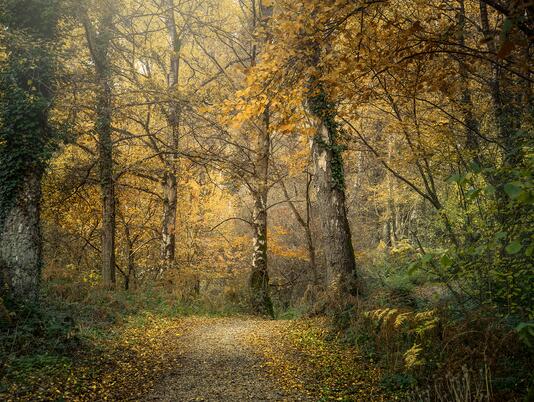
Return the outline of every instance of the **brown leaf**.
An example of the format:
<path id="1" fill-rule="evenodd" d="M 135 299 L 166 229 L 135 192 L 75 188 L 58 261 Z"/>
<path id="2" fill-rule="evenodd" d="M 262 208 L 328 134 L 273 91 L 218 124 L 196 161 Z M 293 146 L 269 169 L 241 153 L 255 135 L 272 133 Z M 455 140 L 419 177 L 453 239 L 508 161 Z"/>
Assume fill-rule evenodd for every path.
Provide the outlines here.
<path id="1" fill-rule="evenodd" d="M 506 39 L 499 50 L 496 56 L 500 59 L 504 59 L 509 56 L 514 48 L 514 45 L 510 40 Z"/>

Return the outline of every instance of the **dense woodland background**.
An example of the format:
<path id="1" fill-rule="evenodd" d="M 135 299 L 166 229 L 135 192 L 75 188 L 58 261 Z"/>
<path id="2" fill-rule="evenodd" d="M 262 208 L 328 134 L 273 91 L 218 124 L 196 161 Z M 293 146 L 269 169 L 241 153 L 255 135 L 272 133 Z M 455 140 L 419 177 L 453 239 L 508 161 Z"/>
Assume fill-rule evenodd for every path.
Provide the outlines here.
<path id="1" fill-rule="evenodd" d="M 253 314 L 275 318 L 328 316 L 329 339 L 341 340 L 340 347 L 357 347 L 369 361 L 385 370 L 381 384 L 385 390 L 420 396 L 421 400 L 533 400 L 534 291 L 533 172 L 533 72 L 534 2 L 527 0 L 164 0 L 0 0 L 0 299 L 2 392 L 22 398 L 35 388 L 13 389 L 30 380 L 26 374 L 57 367 L 94 334 L 118 324 L 126 316 L 154 310 L 161 314 Z"/>

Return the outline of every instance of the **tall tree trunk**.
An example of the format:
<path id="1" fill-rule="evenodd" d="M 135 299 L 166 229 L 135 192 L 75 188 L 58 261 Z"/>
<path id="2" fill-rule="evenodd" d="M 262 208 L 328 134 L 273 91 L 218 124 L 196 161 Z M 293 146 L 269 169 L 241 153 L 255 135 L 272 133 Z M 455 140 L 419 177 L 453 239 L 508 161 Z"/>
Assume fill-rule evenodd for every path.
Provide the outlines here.
<path id="1" fill-rule="evenodd" d="M 42 265 L 42 241 L 40 227 L 40 210 L 42 169 L 38 168 L 34 170 L 29 170 L 23 179 L 18 192 L 4 218 L 0 234 L 0 275 L 3 274 L 4 278 L 0 279 L 0 285 L 7 285 L 16 300 L 37 301 Z"/>
<path id="2" fill-rule="evenodd" d="M 462 88 L 461 103 L 466 133 L 466 145 L 471 154 L 472 161 L 482 166 L 479 153 L 480 148 L 479 143 L 479 133 L 480 125 L 473 112 L 473 105 L 471 93 L 469 86 L 469 77 L 465 55 L 459 55 L 459 69 Z M 465 46 L 466 29 L 465 0 L 460 0 L 460 8 L 458 17 L 460 28 L 460 36 L 459 40 L 461 46 Z"/>
<path id="3" fill-rule="evenodd" d="M 2 43 L 2 59 L 0 63 L 0 155 L 0 316 L 7 311 L 3 307 L 2 301 L 4 290 L 11 294 L 16 302 L 35 302 L 38 298 L 42 264 L 42 240 L 40 227 L 41 181 L 47 160 L 50 156 L 50 149 L 57 137 L 49 122 L 49 114 L 54 98 L 57 61 L 53 46 L 56 41 L 58 19 L 57 6 L 54 2 L 28 1 L 3 1 L 0 10 L 1 28 L 18 40 L 9 40 Z M 31 12 L 40 18 L 26 18 L 26 14 Z"/>
<path id="4" fill-rule="evenodd" d="M 82 21 L 85 29 L 87 41 L 95 68 L 97 83 L 96 106 L 96 119 L 95 130 L 98 136 L 99 169 L 102 204 L 102 247 L 101 251 L 102 263 L 101 267 L 104 286 L 111 289 L 115 287 L 116 282 L 115 261 L 116 204 L 113 168 L 112 112 L 112 99 L 111 66 L 109 52 L 111 43 L 113 14 L 111 10 L 107 10 L 101 18 L 98 33 L 86 13 L 82 13 Z"/>
<path id="5" fill-rule="evenodd" d="M 162 239 L 162 257 L 166 264 L 167 268 L 173 267 L 175 259 L 176 237 L 177 199 L 177 154 L 179 143 L 180 108 L 176 98 L 178 94 L 180 69 L 180 62 L 181 42 L 176 27 L 176 23 L 174 13 L 174 0 L 164 0 L 163 4 L 166 9 L 166 24 L 171 48 L 170 65 L 170 69 L 168 77 L 168 84 L 169 108 L 167 112 L 168 134 L 166 141 L 166 147 L 169 153 L 165 157 L 165 171 L 163 179 L 163 204 Z"/>
<path id="6" fill-rule="evenodd" d="M 98 96 L 97 116 L 97 130 L 99 138 L 100 180 L 103 210 L 102 211 L 103 218 L 102 225 L 102 273 L 104 285 L 109 288 L 113 288 L 116 282 L 115 261 L 116 206 L 114 177 L 113 176 L 113 146 L 111 134 L 111 89 L 108 80 L 103 78 L 100 83 L 100 88 Z"/>
<path id="7" fill-rule="evenodd" d="M 267 226 L 267 204 L 269 188 L 268 184 L 270 149 L 271 144 L 270 131 L 270 113 L 268 105 L 263 115 L 263 120 L 259 130 L 255 150 L 256 155 L 254 164 L 256 174 L 253 185 L 252 194 L 254 201 L 254 207 L 252 220 L 253 232 L 253 251 L 252 268 L 250 277 L 251 307 L 255 313 L 274 317 L 274 312 L 270 295 L 267 252 L 268 248 L 267 241 L 268 237 Z M 260 25 L 266 27 L 272 14 L 272 6 L 267 6 L 260 0 Z M 255 8 L 254 10 L 253 21 L 253 28 L 257 25 Z M 257 50 L 255 45 L 252 53 L 256 56 Z M 254 65 L 256 61 L 253 57 L 252 64 Z"/>
<path id="8" fill-rule="evenodd" d="M 320 224 L 322 232 L 319 238 L 326 257 L 326 265 L 325 286 L 331 298 L 336 301 L 343 300 L 347 294 L 355 295 L 357 291 L 355 258 L 351 238 L 351 233 L 346 212 L 343 163 L 341 153 L 341 148 L 337 141 L 338 127 L 335 121 L 335 114 L 333 106 L 327 101 L 325 93 L 316 82 L 312 82 L 307 102 L 309 109 L 315 120 L 315 134 L 312 146 L 312 155 L 314 174 L 315 200 L 315 213 Z"/>
<path id="9" fill-rule="evenodd" d="M 507 86 L 511 85 L 510 78 L 507 79 L 506 75 L 498 63 L 493 63 L 493 76 L 489 81 L 490 92 L 494 109 L 494 114 L 499 136 L 499 140 L 503 149 L 503 159 L 505 166 L 516 166 L 522 159 L 522 155 L 514 134 L 519 129 L 521 121 L 521 113 L 511 92 L 506 90 Z M 486 1 L 482 0 L 479 2 L 480 8 L 480 15 L 482 31 L 484 35 L 487 48 L 490 53 L 496 54 L 498 50 L 493 37 L 495 33 L 491 32 Z"/>
<path id="10" fill-rule="evenodd" d="M 311 223 L 312 216 L 311 212 L 312 208 L 310 190 L 312 184 L 313 176 L 307 171 L 306 173 L 307 177 L 306 190 L 306 216 L 305 227 L 308 252 L 310 261 L 310 265 L 313 272 L 313 276 L 314 286 L 318 286 L 320 282 L 317 260 L 317 255 L 315 245 L 315 240 L 313 235 Z"/>
<path id="11" fill-rule="evenodd" d="M 124 277 L 124 290 L 130 290 L 130 281 L 133 275 L 135 277 L 135 260 L 134 241 L 131 236 L 129 227 L 126 223 L 125 227 L 126 247 L 127 265 Z"/>
<path id="12" fill-rule="evenodd" d="M 166 264 L 167 269 L 174 267 L 175 255 L 176 235 L 175 231 L 177 211 L 177 178 L 175 169 L 168 168 L 164 175 L 163 184 L 163 211 L 162 234 L 162 257 Z"/>
<path id="13" fill-rule="evenodd" d="M 267 261 L 267 213 L 266 211 L 267 193 L 261 190 L 254 193 L 253 228 L 253 247 L 252 270 L 250 276 L 251 304 L 254 313 L 264 315 L 273 316 L 273 308 L 269 293 L 269 278 Z"/>
<path id="14" fill-rule="evenodd" d="M 269 294 L 269 283 L 267 251 L 267 204 L 269 187 L 268 186 L 269 160 L 270 153 L 269 112 L 267 109 L 264 116 L 264 124 L 261 131 L 258 136 L 256 150 L 257 154 L 255 164 L 256 172 L 255 187 L 252 193 L 254 200 L 254 207 L 252 220 L 253 228 L 253 255 L 251 277 L 250 275 L 251 301 L 253 310 L 257 313 L 270 316 L 274 315 L 272 303 Z"/>
<path id="15" fill-rule="evenodd" d="M 387 247 L 395 247 L 398 239 L 398 219 L 394 196 L 393 182 L 394 178 L 390 171 L 386 171 L 386 176 L 388 196 L 386 206 L 386 218 L 384 238 Z M 393 154 L 393 145 L 394 147 L 393 139 L 389 138 L 388 141 L 388 165 L 391 165 Z"/>

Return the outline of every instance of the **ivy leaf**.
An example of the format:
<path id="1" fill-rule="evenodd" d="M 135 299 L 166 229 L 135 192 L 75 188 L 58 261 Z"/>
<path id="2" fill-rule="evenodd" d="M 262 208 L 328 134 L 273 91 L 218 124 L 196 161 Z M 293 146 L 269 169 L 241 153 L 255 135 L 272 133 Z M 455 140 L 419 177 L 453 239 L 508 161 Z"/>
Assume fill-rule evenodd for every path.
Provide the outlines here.
<path id="1" fill-rule="evenodd" d="M 508 254 L 512 255 L 516 254 L 522 249 L 522 245 L 520 241 L 516 240 L 513 241 L 507 245 L 505 249 Z"/>
<path id="2" fill-rule="evenodd" d="M 466 194 L 466 198 L 469 200 L 475 199 L 480 194 L 481 190 L 479 189 L 470 189 Z"/>
<path id="3" fill-rule="evenodd" d="M 534 338 L 534 323 L 532 322 L 523 322 L 519 324 L 515 328 L 519 335 L 521 339 L 527 346 L 532 347 L 532 342 L 531 342 Z"/>
<path id="4" fill-rule="evenodd" d="M 424 266 L 428 264 L 432 260 L 433 256 L 432 254 L 426 254 L 422 256 L 421 260 L 421 264 Z"/>
<path id="5" fill-rule="evenodd" d="M 501 33 L 500 38 L 501 45 L 497 55 L 498 58 L 503 59 L 507 57 L 512 51 L 515 45 L 510 41 L 509 35 L 514 25 L 513 20 L 509 18 L 505 18 L 503 24 Z"/>
<path id="6" fill-rule="evenodd" d="M 471 170 L 475 173 L 480 173 L 482 170 L 481 166 L 477 163 L 473 161 L 470 166 Z"/>
<path id="7" fill-rule="evenodd" d="M 510 32 L 513 26 L 513 21 L 509 18 L 505 18 L 502 29 L 501 35 L 502 35 L 501 39 L 505 39 Z"/>
<path id="8" fill-rule="evenodd" d="M 486 185 L 485 192 L 489 195 L 494 195 L 496 192 L 496 190 L 494 186 L 490 185 L 488 185 L 487 187 Z"/>
<path id="9" fill-rule="evenodd" d="M 463 184 L 465 180 L 465 175 L 457 174 L 452 174 L 447 180 L 447 182 L 452 183 Z"/>
<path id="10" fill-rule="evenodd" d="M 449 256 L 445 254 L 440 259 L 440 265 L 445 268 L 448 268 L 452 266 L 453 262 L 453 261 Z"/>
<path id="11" fill-rule="evenodd" d="M 495 234 L 495 239 L 499 240 L 502 239 L 506 238 L 507 234 L 507 232 L 502 231 Z"/>
<path id="12" fill-rule="evenodd" d="M 509 182 L 511 183 L 507 183 L 504 187 L 504 190 L 508 196 L 512 199 L 518 199 L 522 192 L 522 190 L 520 186 L 519 183 L 515 182 Z"/>

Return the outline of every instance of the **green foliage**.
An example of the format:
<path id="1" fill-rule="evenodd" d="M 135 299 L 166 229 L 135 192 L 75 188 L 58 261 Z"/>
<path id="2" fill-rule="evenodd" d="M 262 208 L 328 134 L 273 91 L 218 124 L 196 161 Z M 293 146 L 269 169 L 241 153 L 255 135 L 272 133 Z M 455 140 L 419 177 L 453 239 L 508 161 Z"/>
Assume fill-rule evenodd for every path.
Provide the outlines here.
<path id="1" fill-rule="evenodd" d="M 345 179 L 342 155 L 345 148 L 339 141 L 340 127 L 336 120 L 335 106 L 327 98 L 325 91 L 321 88 L 316 88 L 314 93 L 309 97 L 308 102 L 311 112 L 320 119 L 327 129 L 328 133 L 328 143 L 324 140 L 320 133 L 315 136 L 314 141 L 324 148 L 330 151 L 332 155 L 332 160 L 331 162 L 333 187 L 343 190 L 345 186 Z"/>
<path id="2" fill-rule="evenodd" d="M 0 24 L 5 25 L 14 30 L 21 30 L 38 39 L 48 40 L 53 38 L 56 34 L 57 26 L 56 21 L 59 19 L 61 11 L 61 0 L 0 0 L 0 7 L 3 11 L 0 14 Z"/>
<path id="3" fill-rule="evenodd" d="M 282 306 L 278 306 L 275 302 L 275 318 L 278 320 L 288 320 L 297 319 L 305 315 L 305 310 L 301 309 L 303 308 L 291 307 L 283 308 Z"/>
<path id="4" fill-rule="evenodd" d="M 29 375 L 34 375 L 38 372 L 48 375 L 54 372 L 68 370 L 71 356 L 81 345 L 81 339 L 73 319 L 68 311 L 51 305 L 38 306 L 34 305 L 17 305 L 6 300 L 6 307 L 10 311 L 11 321 L 0 329 L 0 380 L 0 384 L 4 381 L 22 381 Z"/>
<path id="5" fill-rule="evenodd" d="M 2 37 L 7 56 L 0 64 L 0 163 L 2 167 L 0 174 L 0 224 L 17 193 L 20 183 L 29 171 L 43 171 L 45 161 L 51 156 L 53 140 L 56 135 L 49 123 L 48 116 L 52 103 L 57 65 L 53 47 L 59 15 L 59 1 L 35 0 L 3 0 L 0 6 L 0 24 L 3 28 Z"/>
<path id="6" fill-rule="evenodd" d="M 390 391 L 395 390 L 408 390 L 414 388 L 417 384 L 417 380 L 411 374 L 405 373 L 388 373 L 382 377 L 381 382 L 381 386 Z"/>
<path id="7" fill-rule="evenodd" d="M 357 345 L 359 351 L 371 361 L 385 370 L 382 380 L 382 386 L 387 390 L 412 390 L 417 394 L 426 389 L 429 394 L 422 400 L 435 400 L 430 397 L 437 392 L 444 396 L 454 392 L 443 379 L 468 381 L 472 386 L 486 385 L 495 393 L 497 400 L 510 400 L 524 394 L 529 386 L 529 376 L 532 369 L 532 355 L 519 340 L 522 334 L 529 336 L 530 326 L 526 324 L 518 326 L 516 331 L 510 332 L 509 324 L 504 320 L 499 320 L 486 311 L 472 311 L 463 316 L 454 311 L 454 306 L 426 311 L 404 308 L 382 308 L 366 311 L 351 311 L 352 319 L 344 333 L 343 339 L 351 345 Z M 466 369 L 469 373 L 469 378 L 464 378 Z M 371 310 L 373 305 L 368 304 L 366 308 Z M 482 371 L 483 376 L 475 375 Z M 373 302 L 380 303 L 380 299 Z"/>
<path id="8" fill-rule="evenodd" d="M 439 281 L 456 290 L 457 301 L 465 308 L 471 305 L 488 305 L 496 308 L 500 315 L 509 316 L 515 320 L 531 320 L 534 316 L 534 266 L 531 259 L 534 249 L 532 222 L 534 195 L 534 182 L 533 177 L 534 165 L 531 148 L 523 147 L 524 158 L 521 164 L 483 169 L 474 163 L 466 172 L 452 174 L 448 180 L 449 185 L 456 190 L 460 199 L 450 196 L 442 214 L 450 220 L 448 230 L 454 234 L 457 244 L 450 244 L 448 248 L 440 250 L 429 250 L 410 263 L 409 268 L 410 272 L 431 272 Z"/>
<path id="9" fill-rule="evenodd" d="M 521 340 L 530 348 L 534 348 L 534 322 L 530 321 L 532 322 L 523 322 L 519 324 L 515 328 Z"/>

